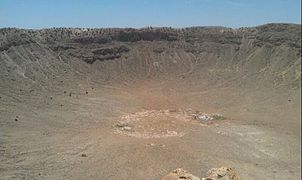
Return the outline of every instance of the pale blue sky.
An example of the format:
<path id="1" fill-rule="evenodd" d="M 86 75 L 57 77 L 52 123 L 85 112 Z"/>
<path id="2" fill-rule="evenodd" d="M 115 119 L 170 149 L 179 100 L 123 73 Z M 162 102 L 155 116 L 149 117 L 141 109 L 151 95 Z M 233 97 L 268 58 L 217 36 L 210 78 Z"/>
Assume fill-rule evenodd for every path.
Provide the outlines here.
<path id="1" fill-rule="evenodd" d="M 38 28 L 59 27 L 134 27 L 136 28 L 150 26 L 168 26 L 177 27 L 200 26 L 213 26 L 217 25 L 221 26 L 234 27 L 254 26 L 262 24 L 274 22 L 297 23 L 301 23 L 301 0 L 0 0 L 0 27 Z"/>

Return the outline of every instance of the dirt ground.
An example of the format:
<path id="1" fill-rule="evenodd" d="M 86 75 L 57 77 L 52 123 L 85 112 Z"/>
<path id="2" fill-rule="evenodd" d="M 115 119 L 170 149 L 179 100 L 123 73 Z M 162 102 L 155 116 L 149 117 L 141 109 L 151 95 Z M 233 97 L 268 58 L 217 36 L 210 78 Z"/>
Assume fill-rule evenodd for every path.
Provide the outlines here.
<path id="1" fill-rule="evenodd" d="M 229 166 L 234 168 L 245 179 L 299 179 L 300 173 L 300 134 L 298 126 L 300 122 L 291 117 L 299 117 L 299 111 L 294 104 L 298 102 L 285 102 L 287 109 L 268 100 L 258 103 L 258 108 L 277 109 L 276 111 L 256 111 L 250 108 L 254 105 L 239 101 L 229 102 L 225 94 L 231 96 L 241 94 L 233 89 L 217 89 L 217 91 L 194 93 L 185 92 L 180 88 L 167 87 L 164 83 L 159 84 L 146 82 L 129 88 L 114 86 L 90 87 L 81 83 L 78 90 L 70 97 L 67 93 L 49 94 L 43 99 L 39 99 L 39 95 L 30 99 L 26 99 L 24 104 L 18 103 L 7 105 L 5 113 L 1 113 L 1 129 L 0 133 L 1 141 L 1 179 L 160 179 L 172 170 L 181 167 L 186 169 L 198 177 L 203 177 L 211 167 Z M 174 131 L 184 135 L 178 136 L 163 136 L 146 138 L 139 136 L 129 136 L 125 134 L 116 133 L 115 126 L 123 116 L 146 111 L 154 111 L 170 109 L 171 111 L 188 108 L 206 113 L 222 113 L 227 119 L 204 123 L 193 119 L 188 121 L 181 116 L 173 124 L 162 121 L 166 117 L 151 116 L 139 118 L 137 123 L 131 124 L 144 129 L 136 131 L 147 133 L 157 129 Z M 33 104 L 38 101 L 45 102 Z"/>

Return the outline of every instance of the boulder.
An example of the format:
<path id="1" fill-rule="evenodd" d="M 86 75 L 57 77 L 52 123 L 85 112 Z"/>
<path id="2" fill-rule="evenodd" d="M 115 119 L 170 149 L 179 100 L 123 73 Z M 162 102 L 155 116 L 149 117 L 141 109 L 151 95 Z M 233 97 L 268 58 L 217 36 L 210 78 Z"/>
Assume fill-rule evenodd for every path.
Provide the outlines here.
<path id="1" fill-rule="evenodd" d="M 199 180 L 201 179 L 191 174 L 185 170 L 180 168 L 177 169 L 173 170 L 172 172 L 165 176 L 162 180 Z"/>

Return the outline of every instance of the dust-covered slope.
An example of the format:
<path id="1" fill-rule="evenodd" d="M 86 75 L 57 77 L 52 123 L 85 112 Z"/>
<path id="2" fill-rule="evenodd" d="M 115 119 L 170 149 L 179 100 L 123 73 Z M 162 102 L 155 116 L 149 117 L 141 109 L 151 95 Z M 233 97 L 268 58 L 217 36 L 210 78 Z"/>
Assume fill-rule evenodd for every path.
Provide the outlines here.
<path id="1" fill-rule="evenodd" d="M 269 84 L 275 86 L 285 85 L 294 88 L 299 88 L 300 77 L 301 29 L 300 25 L 280 24 L 270 24 L 252 28 L 231 29 L 220 27 L 200 27 L 180 29 L 162 28 L 132 29 L 71 29 L 63 28 L 36 30 L 1 29 L 1 75 L 7 74 L 10 69 L 10 74 L 30 79 L 34 81 L 39 80 L 54 79 L 48 76 L 61 76 L 65 71 L 89 73 L 93 69 L 97 69 L 98 78 L 104 78 L 108 80 L 125 80 L 129 78 L 142 79 L 150 77 L 185 76 L 192 74 L 196 77 L 206 74 L 217 73 L 217 76 L 226 74 L 231 75 L 249 76 L 257 75 L 265 82 L 261 85 Z M 88 65 L 81 63 L 85 61 Z"/>

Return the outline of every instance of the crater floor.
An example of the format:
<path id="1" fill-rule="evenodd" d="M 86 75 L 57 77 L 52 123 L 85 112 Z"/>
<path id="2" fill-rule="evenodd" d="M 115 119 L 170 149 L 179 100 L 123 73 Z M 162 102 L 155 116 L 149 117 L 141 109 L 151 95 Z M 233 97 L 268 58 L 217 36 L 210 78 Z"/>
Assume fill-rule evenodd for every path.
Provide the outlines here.
<path id="1" fill-rule="evenodd" d="M 120 29 L 84 29 L 62 28 L 31 30 L 8 28 L 0 29 L 0 179 L 131 179 L 138 180 L 147 179 L 156 180 L 161 179 L 171 171 L 182 174 L 182 168 L 198 177 L 205 177 L 208 170 L 214 167 L 229 167 L 245 179 L 300 179 L 301 173 L 301 26 L 293 24 L 268 24 L 258 27 L 234 29 L 221 27 L 198 27 L 178 29 L 166 28 Z"/>

